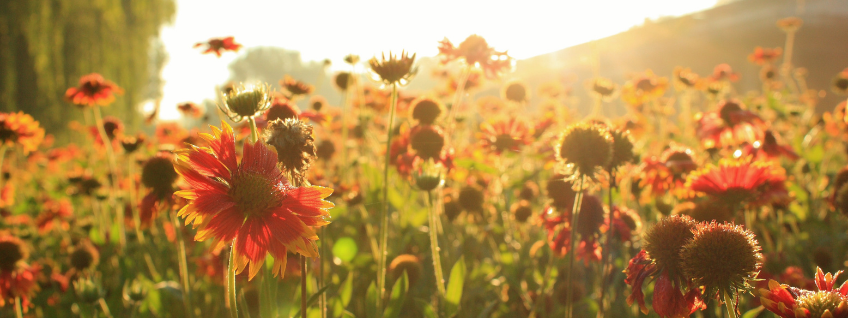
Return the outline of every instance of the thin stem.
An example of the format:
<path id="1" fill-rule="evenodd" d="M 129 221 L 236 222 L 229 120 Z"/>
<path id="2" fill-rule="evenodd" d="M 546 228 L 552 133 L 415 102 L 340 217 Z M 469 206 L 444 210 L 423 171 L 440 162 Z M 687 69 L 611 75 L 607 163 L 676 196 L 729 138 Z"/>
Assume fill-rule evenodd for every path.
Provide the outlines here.
<path id="1" fill-rule="evenodd" d="M 605 246 L 603 250 L 602 273 L 599 307 L 600 307 L 599 313 L 599 317 L 604 317 L 604 311 L 605 307 L 604 305 L 605 293 L 607 288 L 608 278 L 608 273 L 612 274 L 614 265 L 610 262 L 613 231 L 613 191 L 616 186 L 615 183 L 615 167 L 610 172 L 610 180 L 608 196 L 608 207 L 609 209 L 607 222 L 608 226 Z M 606 265 L 610 265 L 610 271 L 606 270 Z"/>
<path id="2" fill-rule="evenodd" d="M 457 87 L 449 112 L 448 117 L 449 121 L 448 126 L 448 132 L 447 136 L 452 136 L 455 129 L 456 123 L 456 117 L 457 109 L 461 102 L 462 98 L 465 93 L 465 88 L 466 84 L 471 72 L 471 65 L 466 65 L 463 69 L 461 73 L 460 78 L 458 82 Z M 452 138 L 448 138 L 449 141 Z"/>
<path id="3" fill-rule="evenodd" d="M 388 242 L 389 210 L 390 204 L 388 198 L 388 180 L 391 158 L 391 151 L 390 151 L 393 129 L 396 105 L 397 105 L 398 93 L 397 83 L 393 83 L 392 88 L 390 114 L 387 130 L 385 161 L 383 175 L 383 190 L 384 208 L 382 212 L 381 229 L 380 261 L 378 265 L 378 287 L 377 308 L 379 312 L 381 318 L 383 314 L 383 296 L 385 292 L 386 268 L 388 249 Z"/>
<path id="4" fill-rule="evenodd" d="M 0 172 L 2 172 L 3 162 L 4 164 L 5 159 L 5 155 L 8 147 L 4 144 L 2 145 L 0 145 Z M 0 189 L 2 189 L 3 183 L 4 181 L 2 177 L 0 177 Z"/>
<path id="5" fill-rule="evenodd" d="M 566 278 L 566 317 L 573 317 L 572 289 L 572 276 L 574 267 L 574 263 L 576 251 L 575 251 L 577 236 L 578 216 L 582 205 L 584 184 L 586 176 L 582 173 L 578 189 L 575 196 L 575 201 L 572 210 L 572 218 L 570 226 L 570 245 L 568 261 L 568 270 Z"/>
<path id="6" fill-rule="evenodd" d="M 185 243 L 182 233 L 179 221 L 175 212 L 169 212 L 175 228 L 176 236 L 178 241 L 179 265 L 179 269 L 183 290 L 182 290 L 185 308 L 188 317 L 192 317 L 194 312 L 191 300 L 191 296 L 188 270 L 187 263 L 187 259 Z"/>
<path id="7" fill-rule="evenodd" d="M 230 314 L 230 318 L 238 318 L 238 313 L 236 296 L 235 265 L 236 260 L 235 245 L 235 240 L 233 240 L 231 247 L 230 255 L 230 259 L 228 267 L 227 278 L 228 302 Z"/>
<path id="8" fill-rule="evenodd" d="M 129 199 L 131 203 L 130 205 L 132 213 L 134 227 L 136 234 L 138 240 L 142 245 L 145 244 L 145 239 L 141 226 L 140 214 L 137 205 L 135 204 L 136 200 L 137 194 L 135 187 L 135 183 L 132 179 L 129 183 Z M 127 176 L 134 176 L 134 166 L 135 164 L 131 155 L 128 158 Z"/>
<path id="9" fill-rule="evenodd" d="M 324 257 L 327 253 L 326 249 L 327 247 L 325 226 L 320 227 L 319 240 L 321 253 L 318 259 L 318 265 L 319 273 L 317 281 L 317 290 L 321 290 L 324 285 L 324 277 L 325 273 L 324 264 Z M 321 293 L 319 296 L 319 304 L 321 316 L 322 318 L 326 318 L 327 316 L 326 293 Z"/>
<path id="10" fill-rule="evenodd" d="M 251 116 L 247 118 L 247 119 L 249 123 L 251 131 L 251 142 L 256 143 L 259 139 L 259 134 L 256 122 L 253 116 Z"/>
<path id="11" fill-rule="evenodd" d="M 112 316 L 108 306 L 104 298 L 101 297 L 98 301 L 99 304 L 102 310 L 106 316 L 107 318 L 111 318 L 114 316 Z"/>
<path id="12" fill-rule="evenodd" d="M 116 195 L 116 189 L 119 185 L 117 163 L 112 143 L 107 134 L 104 127 L 104 122 L 101 114 L 100 107 L 92 107 L 95 123 L 97 129 L 106 149 L 111 174 L 112 184 L 109 191 L 109 201 L 111 206 L 115 207 L 117 216 L 117 220 L 119 232 L 119 242 L 121 246 L 126 246 L 126 237 L 124 221 L 124 213 L 117 202 Z"/>
<path id="13" fill-rule="evenodd" d="M 299 258 L 300 262 L 301 272 L 301 317 L 306 317 L 307 311 L 307 281 L 306 276 L 307 278 L 307 272 L 306 257 L 301 254 Z"/>
<path id="14" fill-rule="evenodd" d="M 347 167 L 348 161 L 348 153 L 347 144 L 349 136 L 348 117 L 348 111 L 349 109 L 347 104 L 350 99 L 351 91 L 349 84 L 348 87 L 344 92 L 343 96 L 341 120 L 342 122 L 341 151 L 341 161 L 338 166 L 340 168 L 341 174 L 340 178 L 342 183 L 347 182 L 348 171 Z M 353 74 L 351 74 L 351 78 L 349 81 L 353 79 Z"/>
<path id="15" fill-rule="evenodd" d="M 19 296 L 16 296 L 15 299 L 15 307 L 16 317 L 19 318 L 23 318 L 23 311 L 21 301 Z"/>
<path id="16" fill-rule="evenodd" d="M 437 229 L 437 218 L 439 217 L 433 203 L 433 195 L 432 191 L 427 191 L 427 196 L 429 216 L 429 232 L 433 262 L 436 280 L 437 289 L 439 293 L 439 302 L 441 303 L 443 297 L 445 296 L 446 292 L 444 284 L 444 279 L 440 256 L 440 249 L 438 244 Z"/>

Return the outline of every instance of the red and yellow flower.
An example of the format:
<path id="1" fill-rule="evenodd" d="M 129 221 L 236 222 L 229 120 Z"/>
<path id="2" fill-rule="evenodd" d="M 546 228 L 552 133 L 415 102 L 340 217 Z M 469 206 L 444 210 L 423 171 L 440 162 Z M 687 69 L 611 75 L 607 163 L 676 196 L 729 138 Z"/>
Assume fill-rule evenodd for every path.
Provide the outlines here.
<path id="1" fill-rule="evenodd" d="M 233 36 L 229 37 L 221 38 L 213 38 L 205 42 L 200 42 L 195 44 L 194 47 L 195 48 L 206 46 L 206 48 L 201 54 L 213 53 L 218 57 L 221 57 L 223 51 L 231 51 L 236 52 L 243 46 L 235 42 Z"/>
<path id="2" fill-rule="evenodd" d="M 195 239 L 199 241 L 212 239 L 220 246 L 233 243 L 236 273 L 240 273 L 249 267 L 250 279 L 257 274 L 267 255 L 271 254 L 275 260 L 273 275 L 284 275 L 286 266 L 286 253 L 290 251 L 309 257 L 318 257 L 318 250 L 315 242 L 318 238 L 313 227 L 329 224 L 329 210 L 334 204 L 323 200 L 332 193 L 332 189 L 314 186 L 294 188 L 284 176 L 277 164 L 277 153 L 262 143 L 244 143 L 242 161 L 237 160 L 234 132 L 230 126 L 222 122 L 222 130 L 212 126 L 212 134 L 201 134 L 202 138 L 209 142 L 209 147 L 194 147 L 179 151 L 175 166 L 176 170 L 191 185 L 189 190 L 180 191 L 174 194 L 191 201 L 178 212 L 186 221 L 198 229 Z"/>
<path id="3" fill-rule="evenodd" d="M 700 113 L 696 115 L 697 125 L 696 129 L 698 136 L 705 148 L 723 148 L 729 146 L 733 146 L 745 143 L 753 143 L 762 139 L 764 135 L 762 127 L 764 123 L 762 119 L 752 111 L 746 110 L 744 106 L 741 102 L 734 100 L 723 100 L 718 105 L 717 110 L 705 113 Z"/>
<path id="4" fill-rule="evenodd" d="M 122 94 L 123 90 L 115 84 L 110 81 L 105 80 L 101 74 L 93 73 L 81 77 L 79 81 L 78 87 L 68 88 L 65 94 L 66 99 L 76 105 L 82 107 L 106 106 L 115 100 L 115 94 Z"/>
<path id="5" fill-rule="evenodd" d="M 842 284 L 839 288 L 835 285 L 837 277 L 842 271 L 826 274 L 818 267 L 814 282 L 819 290 L 815 291 L 791 287 L 781 284 L 774 280 L 769 280 L 767 289 L 763 288 L 759 289 L 761 303 L 768 310 L 783 318 L 848 318 L 848 284 Z"/>
<path id="6" fill-rule="evenodd" d="M 29 153 L 36 150 L 45 138 L 45 130 L 39 126 L 39 122 L 34 120 L 33 117 L 22 112 L 15 113 L 0 113 L 0 145 L 7 146 L 21 145 L 24 153 Z"/>

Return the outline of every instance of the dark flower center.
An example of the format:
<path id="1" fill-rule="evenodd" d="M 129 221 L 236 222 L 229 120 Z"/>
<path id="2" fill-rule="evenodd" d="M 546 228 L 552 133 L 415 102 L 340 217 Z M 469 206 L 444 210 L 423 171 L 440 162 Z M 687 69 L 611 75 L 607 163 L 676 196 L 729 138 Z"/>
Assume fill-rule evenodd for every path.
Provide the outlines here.
<path id="1" fill-rule="evenodd" d="M 265 216 L 279 206 L 284 196 L 280 185 L 276 181 L 256 173 L 250 172 L 240 172 L 234 176 L 231 189 L 228 193 L 235 203 L 238 210 L 245 214 L 246 217 L 253 216 Z"/>
<path id="2" fill-rule="evenodd" d="M 511 149 L 517 144 L 517 142 L 514 137 L 508 134 L 501 134 L 496 136 L 495 140 L 494 145 L 498 151 L 502 151 L 506 150 Z"/>
<path id="3" fill-rule="evenodd" d="M 10 271 L 14 270 L 17 262 L 23 259 L 24 255 L 20 245 L 15 242 L 10 242 L 0 242 L 0 270 L 5 271 Z"/>
<path id="4" fill-rule="evenodd" d="M 840 78 L 836 80 L 834 84 L 836 88 L 842 91 L 848 90 L 848 78 Z"/>

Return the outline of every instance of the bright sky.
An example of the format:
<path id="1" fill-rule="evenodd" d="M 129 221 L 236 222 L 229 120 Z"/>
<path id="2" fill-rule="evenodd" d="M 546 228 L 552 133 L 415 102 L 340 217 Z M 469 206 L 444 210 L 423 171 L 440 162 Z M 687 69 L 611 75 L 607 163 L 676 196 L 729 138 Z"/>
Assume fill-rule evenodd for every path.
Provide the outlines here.
<path id="1" fill-rule="evenodd" d="M 236 41 L 246 47 L 273 46 L 300 51 L 304 61 L 332 59 L 334 66 L 343 65 L 342 58 L 349 53 L 358 54 L 365 60 L 384 51 L 405 49 L 421 56 L 435 56 L 438 52 L 436 43 L 446 37 L 457 44 L 471 34 L 480 34 L 496 49 L 509 51 L 510 55 L 521 59 L 543 54 L 618 33 L 640 24 L 647 18 L 682 15 L 715 6 L 716 0 L 592 0 L 588 1 L 568 0 L 515 0 L 511 1 L 483 0 L 438 0 L 418 1 L 388 0 L 331 1 L 325 0 L 292 1 L 288 0 L 177 0 L 177 13 L 175 23 L 163 28 L 161 36 L 170 57 L 163 71 L 165 86 L 160 116 L 164 119 L 178 118 L 175 104 L 188 101 L 199 102 L 215 96 L 214 86 L 227 80 L 229 73 L 227 65 L 239 55 L 228 51 L 219 59 L 213 54 L 200 55 L 201 50 L 192 48 L 193 44 L 215 37 L 234 36 Z"/>

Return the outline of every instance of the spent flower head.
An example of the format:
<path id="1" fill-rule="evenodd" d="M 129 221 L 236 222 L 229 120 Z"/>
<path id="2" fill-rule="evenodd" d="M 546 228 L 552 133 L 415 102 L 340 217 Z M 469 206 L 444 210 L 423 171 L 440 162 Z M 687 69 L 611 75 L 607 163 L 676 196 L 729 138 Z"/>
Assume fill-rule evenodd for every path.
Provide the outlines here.
<path id="1" fill-rule="evenodd" d="M 403 51 L 399 56 L 394 55 L 390 52 L 387 60 L 384 52 L 379 60 L 376 56 L 369 60 L 369 64 L 374 75 L 374 79 L 378 80 L 387 85 L 393 85 L 397 84 L 402 86 L 407 84 L 417 72 L 417 67 L 413 67 L 416 55 L 409 56 L 407 52 Z"/>
<path id="2" fill-rule="evenodd" d="M 594 179 L 596 171 L 603 168 L 608 167 L 613 157 L 613 138 L 606 128 L 599 125 L 592 125 L 584 123 L 577 123 L 570 126 L 562 133 L 556 145 L 556 151 L 557 159 L 565 165 L 566 169 L 575 176 L 584 175 Z"/>
<path id="3" fill-rule="evenodd" d="M 751 289 L 750 281 L 754 280 L 762 264 L 763 259 L 761 249 L 752 232 L 741 226 L 730 223 L 717 223 L 713 221 L 709 223 L 701 223 L 693 231 L 694 237 L 684 245 L 680 253 L 684 274 L 699 286 L 703 286 L 707 297 L 726 295 L 736 296 L 737 291 Z"/>

